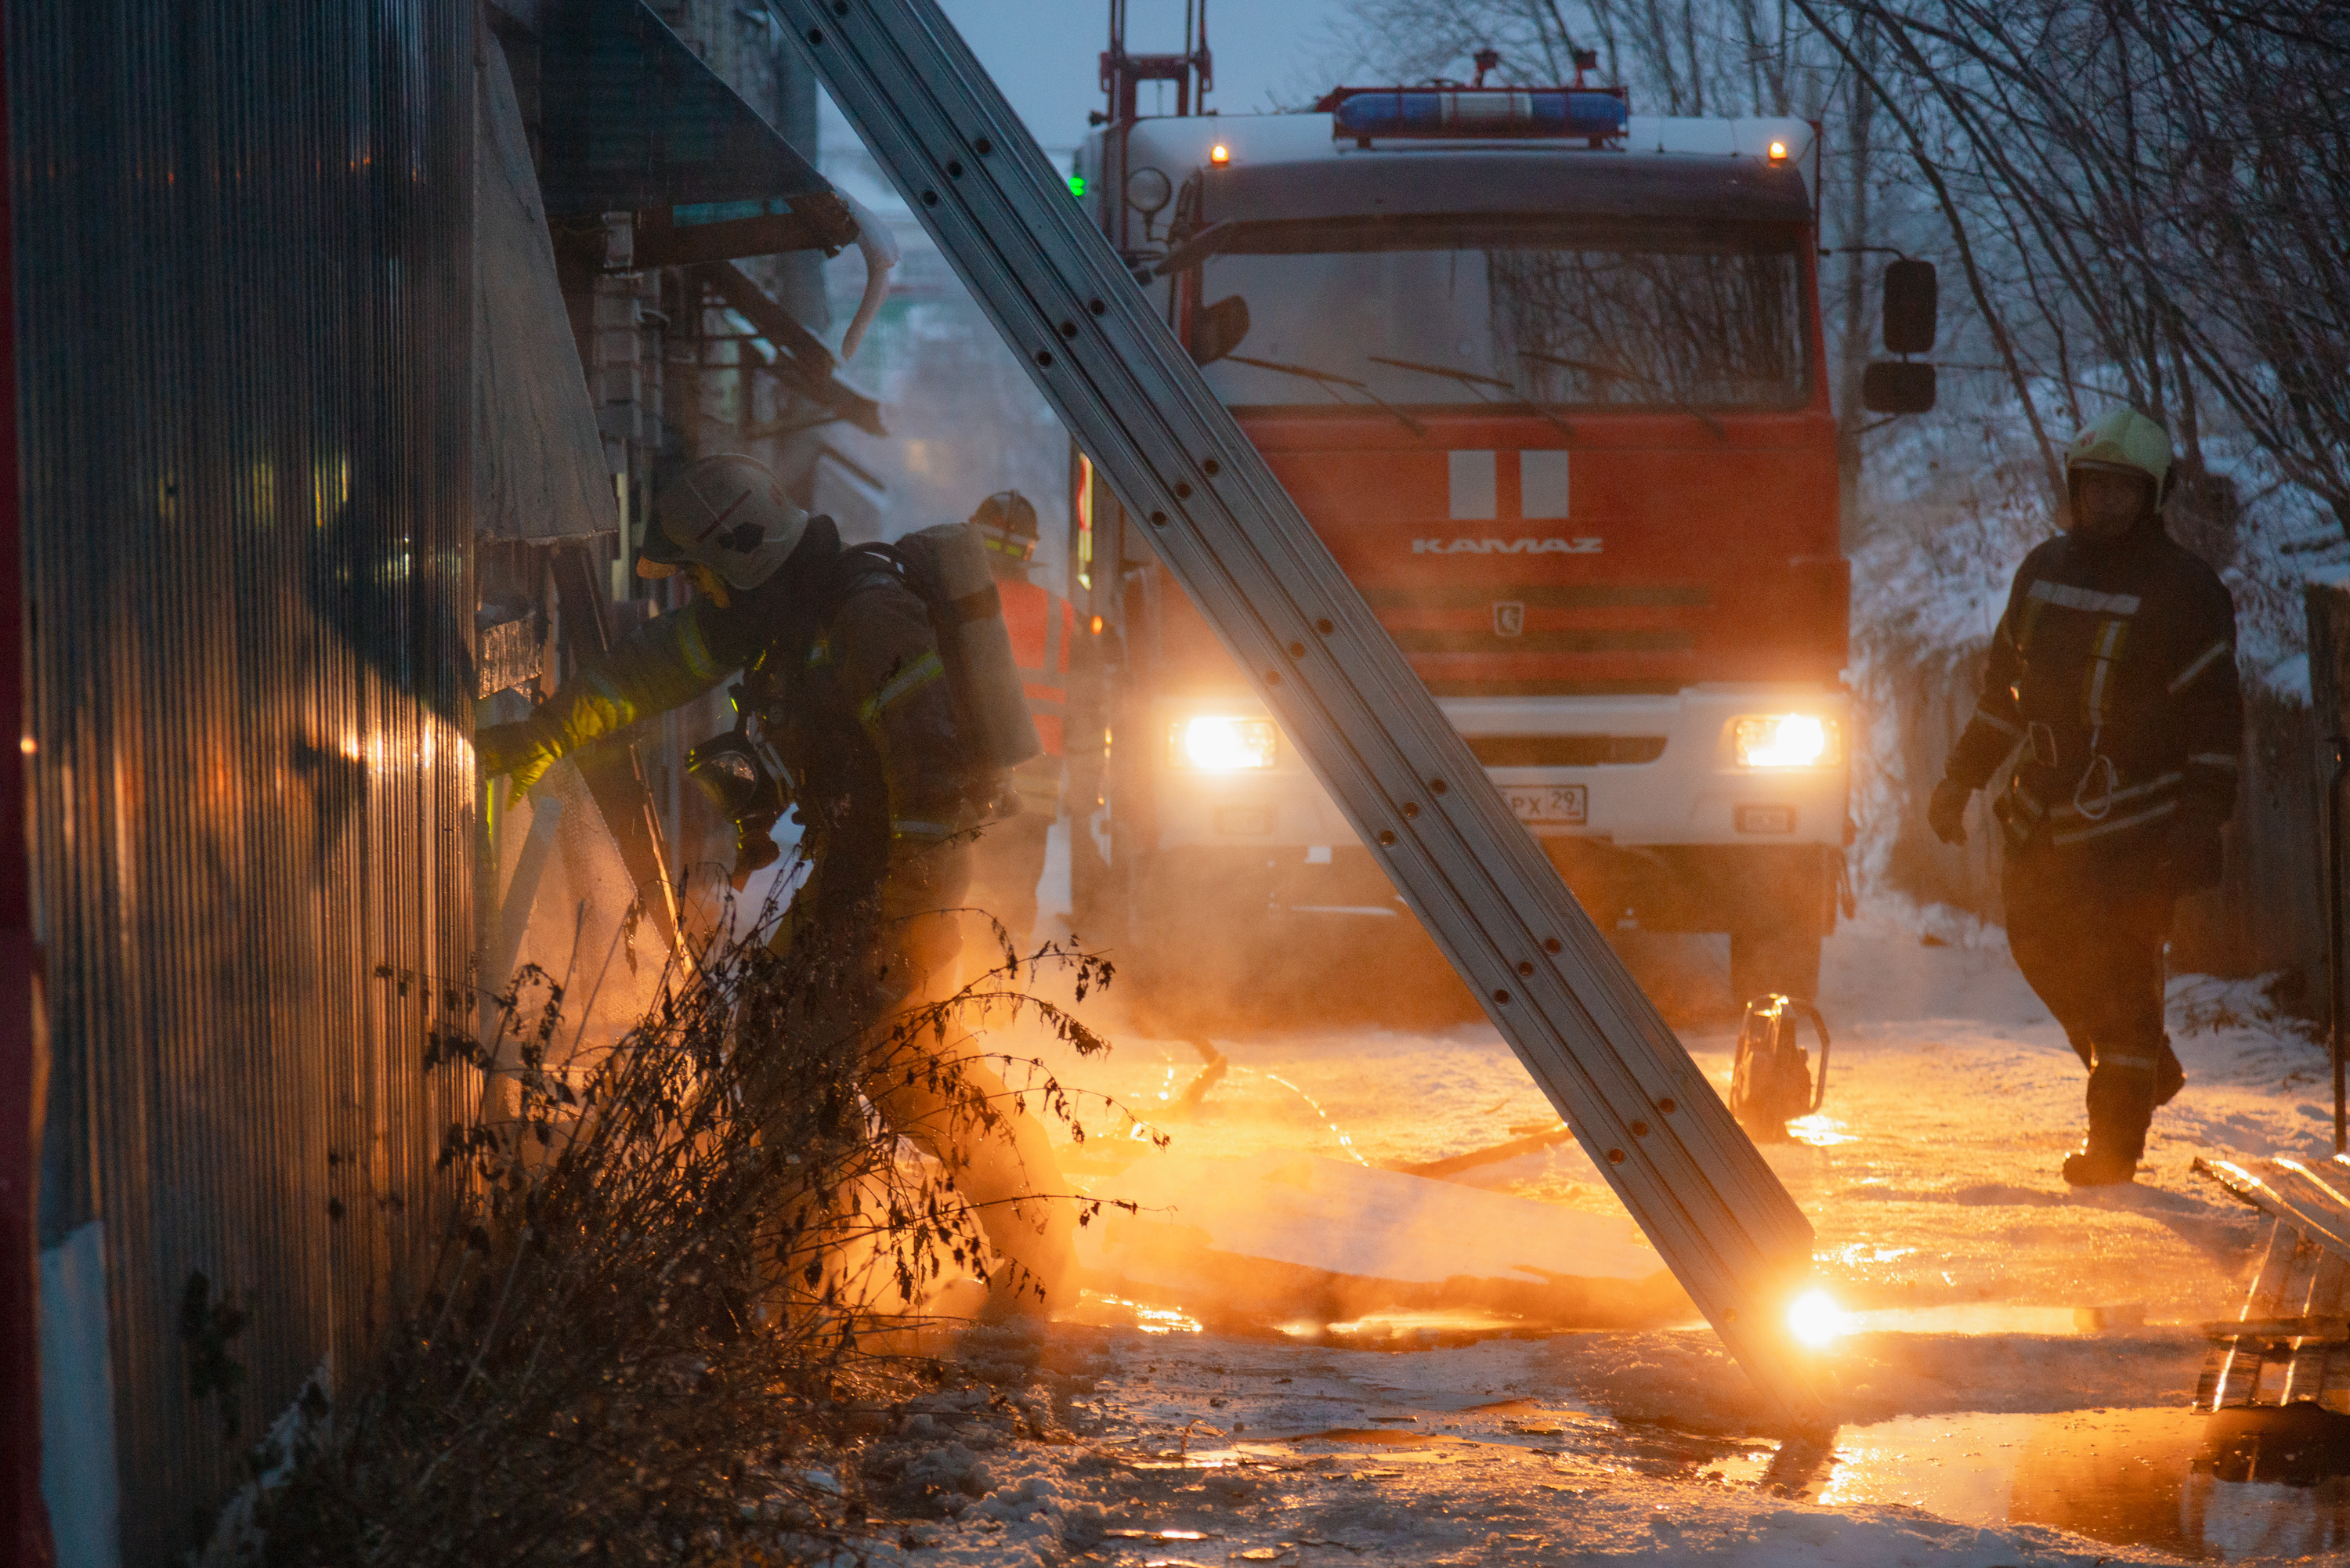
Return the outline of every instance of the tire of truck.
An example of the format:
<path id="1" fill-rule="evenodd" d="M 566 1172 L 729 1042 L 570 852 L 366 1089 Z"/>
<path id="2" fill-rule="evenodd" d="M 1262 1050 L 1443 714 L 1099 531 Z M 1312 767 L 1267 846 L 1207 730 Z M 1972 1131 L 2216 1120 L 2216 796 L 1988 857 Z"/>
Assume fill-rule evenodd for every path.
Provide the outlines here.
<path id="1" fill-rule="evenodd" d="M 1732 1004 L 1741 1009 L 1756 997 L 1775 992 L 1807 1001 L 1815 1000 L 1820 972 L 1823 938 L 1816 930 L 1754 927 L 1732 930 L 1730 935 L 1730 972 Z"/>

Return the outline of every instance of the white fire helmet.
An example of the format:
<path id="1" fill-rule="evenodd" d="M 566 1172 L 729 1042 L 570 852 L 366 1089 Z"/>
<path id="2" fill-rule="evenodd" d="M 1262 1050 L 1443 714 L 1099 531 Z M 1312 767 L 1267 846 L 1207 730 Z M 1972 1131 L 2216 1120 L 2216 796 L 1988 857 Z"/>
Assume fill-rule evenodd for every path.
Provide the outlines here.
<path id="1" fill-rule="evenodd" d="M 2152 481 L 2158 506 L 2167 495 L 2173 474 L 2174 450 L 2166 427 L 2130 408 L 2119 406 L 2081 431 L 2067 447 L 2064 461 L 2068 486 L 2075 470 L 2100 468 L 2141 475 Z"/>
<path id="2" fill-rule="evenodd" d="M 733 588 L 751 589 L 766 581 L 800 544 L 809 515 L 787 498 L 772 472 L 752 457 L 724 453 L 697 461 L 672 478 L 656 497 L 653 518 L 637 565 L 639 576 L 663 577 L 693 564 L 708 566 Z"/>

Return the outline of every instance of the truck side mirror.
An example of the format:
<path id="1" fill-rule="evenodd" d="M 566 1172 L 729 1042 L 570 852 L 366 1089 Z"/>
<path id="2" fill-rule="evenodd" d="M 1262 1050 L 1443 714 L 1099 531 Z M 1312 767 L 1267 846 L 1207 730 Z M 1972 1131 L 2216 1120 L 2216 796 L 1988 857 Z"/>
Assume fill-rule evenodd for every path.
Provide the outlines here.
<path id="1" fill-rule="evenodd" d="M 1190 353 L 1199 366 L 1206 366 L 1235 351 L 1252 327 L 1246 299 L 1239 296 L 1231 296 L 1201 308 L 1194 316 Z"/>
<path id="2" fill-rule="evenodd" d="M 1932 410 L 1937 401 L 1937 371 L 1932 364 L 1906 361 L 1877 361 L 1865 367 L 1861 389 L 1864 406 L 1872 412 L 1893 414 L 1915 414 Z"/>
<path id="3" fill-rule="evenodd" d="M 1889 264 L 1885 272 L 1882 317 L 1884 347 L 1887 353 L 1906 355 L 1931 352 L 1937 334 L 1938 287 L 1936 268 L 1930 262 L 1905 259 Z"/>

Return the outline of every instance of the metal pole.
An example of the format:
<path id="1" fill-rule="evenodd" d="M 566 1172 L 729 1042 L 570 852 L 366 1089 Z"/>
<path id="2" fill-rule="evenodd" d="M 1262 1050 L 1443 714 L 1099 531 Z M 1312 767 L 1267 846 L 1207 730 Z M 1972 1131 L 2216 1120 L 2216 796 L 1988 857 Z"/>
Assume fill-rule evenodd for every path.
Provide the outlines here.
<path id="1" fill-rule="evenodd" d="M 1812 1277 L 1812 1227 L 1495 789 L 1378 619 L 1055 171 L 934 0 L 767 0 L 909 204 L 1182 587 L 1209 620 L 1326 787 L 1754 1384 L 1797 1427 L 1826 1424 L 1814 1369 L 1790 1333 L 1785 1312 Z"/>
<path id="2" fill-rule="evenodd" d="M 48 1561 L 52 1541 L 39 1490 L 40 1407 L 37 1370 L 37 1230 L 33 1194 L 38 1170 L 47 1062 L 40 955 L 33 928 L 26 804 L 35 768 L 55 765 L 35 753 L 26 701 L 29 670 L 25 659 L 25 609 L 16 323 L 13 312 L 0 321 L 0 739 L 17 734 L 22 748 L 0 772 L 0 1555 L 24 1563 Z M 0 190 L 0 298 L 14 298 L 13 209 L 9 193 Z M 0 156 L 8 151 L 7 118 L 0 114 Z"/>
<path id="3" fill-rule="evenodd" d="M 2334 1152 L 2338 1157 L 2350 1149 L 2350 1104 L 2345 1104 L 2345 973 L 2343 909 L 2344 894 L 2343 795 L 2345 778 L 2350 778 L 2350 741 L 2337 734 L 2328 740 L 2334 762 L 2327 798 L 2329 1037 L 2334 1106 Z"/>

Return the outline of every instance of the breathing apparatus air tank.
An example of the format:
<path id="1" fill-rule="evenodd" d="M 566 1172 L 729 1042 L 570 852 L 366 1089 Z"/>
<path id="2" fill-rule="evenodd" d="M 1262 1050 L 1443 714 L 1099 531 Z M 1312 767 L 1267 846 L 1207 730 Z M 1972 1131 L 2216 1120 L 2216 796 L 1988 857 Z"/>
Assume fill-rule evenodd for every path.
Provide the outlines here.
<path id="1" fill-rule="evenodd" d="M 929 527 L 900 537 L 893 546 L 913 588 L 925 601 L 975 771 L 989 774 L 1005 771 L 1043 753 L 1002 612 L 1002 602 L 979 531 L 965 522 Z"/>

